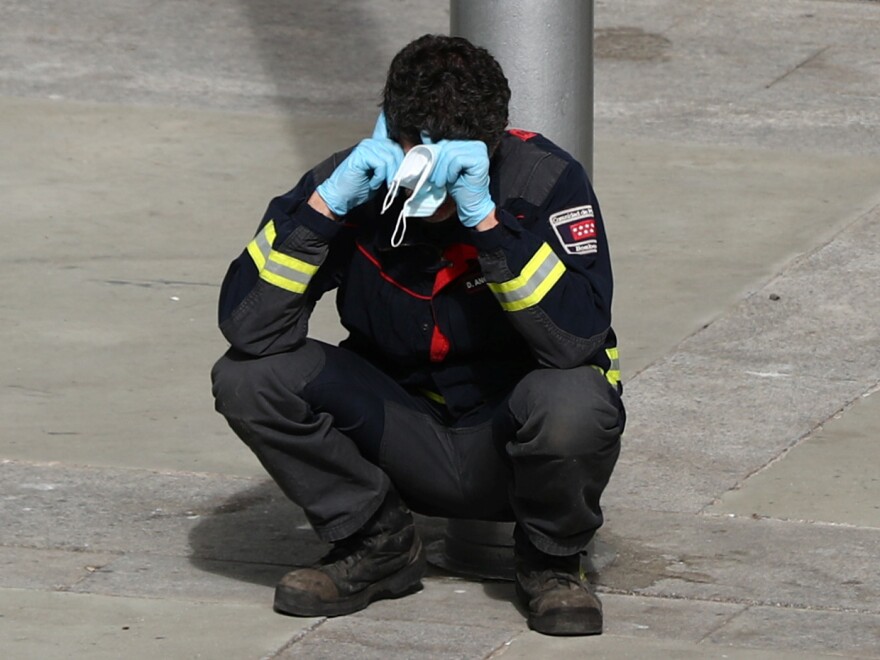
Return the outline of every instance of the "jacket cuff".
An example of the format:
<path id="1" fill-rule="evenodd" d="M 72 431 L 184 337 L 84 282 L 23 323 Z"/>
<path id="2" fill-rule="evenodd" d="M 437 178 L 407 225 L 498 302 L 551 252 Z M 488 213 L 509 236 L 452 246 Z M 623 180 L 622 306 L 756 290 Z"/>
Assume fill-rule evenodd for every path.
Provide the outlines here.
<path id="1" fill-rule="evenodd" d="M 307 202 L 304 202 L 296 212 L 296 218 L 301 224 L 329 242 L 336 236 L 344 224 L 340 221 L 335 221 L 325 216 L 311 207 Z"/>
<path id="2" fill-rule="evenodd" d="M 492 252 L 502 248 L 506 244 L 514 240 L 523 230 L 522 226 L 516 218 L 508 211 L 501 209 L 496 209 L 496 217 L 498 221 L 498 225 L 486 231 L 471 230 L 471 239 L 474 245 L 482 252 Z"/>

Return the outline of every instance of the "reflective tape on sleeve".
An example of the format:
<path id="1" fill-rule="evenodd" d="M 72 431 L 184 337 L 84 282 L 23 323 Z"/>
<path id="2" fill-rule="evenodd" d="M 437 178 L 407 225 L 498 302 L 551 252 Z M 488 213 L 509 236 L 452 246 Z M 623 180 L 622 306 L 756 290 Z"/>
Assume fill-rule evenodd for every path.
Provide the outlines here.
<path id="1" fill-rule="evenodd" d="M 590 365 L 596 370 L 604 376 L 611 386 L 617 388 L 620 381 L 620 373 L 618 349 L 615 347 L 605 349 L 610 362 L 610 364 L 608 371 L 597 365 Z"/>
<path id="2" fill-rule="evenodd" d="M 274 221 L 270 220 L 248 245 L 247 250 L 251 258 L 254 262 L 258 271 L 262 271 L 270 253 L 276 236 Z"/>
<path id="3" fill-rule="evenodd" d="M 260 278 L 283 289 L 300 294 L 304 293 L 312 277 L 319 267 L 271 249 L 264 267 L 259 273 Z"/>
<path id="4" fill-rule="evenodd" d="M 619 353 L 616 347 L 606 348 L 606 353 L 609 359 L 610 363 L 609 369 L 605 373 L 606 378 L 612 386 L 616 387 L 619 382 L 621 377 L 620 372 Z"/>
<path id="5" fill-rule="evenodd" d="M 442 405 L 446 405 L 446 401 L 444 397 L 438 393 L 427 389 L 422 389 L 421 391 L 425 397 L 433 401 Z"/>
<path id="6" fill-rule="evenodd" d="M 273 221 L 269 221 L 247 246 L 247 251 L 256 266 L 261 279 L 275 286 L 294 293 L 300 294 L 304 293 L 314 273 L 318 270 L 317 266 L 277 251 L 271 248 L 277 235 Z"/>
<path id="7" fill-rule="evenodd" d="M 524 267 L 520 275 L 506 282 L 488 284 L 506 312 L 514 312 L 530 307 L 540 302 L 548 292 L 562 276 L 565 271 L 565 266 L 548 244 L 544 243 Z"/>

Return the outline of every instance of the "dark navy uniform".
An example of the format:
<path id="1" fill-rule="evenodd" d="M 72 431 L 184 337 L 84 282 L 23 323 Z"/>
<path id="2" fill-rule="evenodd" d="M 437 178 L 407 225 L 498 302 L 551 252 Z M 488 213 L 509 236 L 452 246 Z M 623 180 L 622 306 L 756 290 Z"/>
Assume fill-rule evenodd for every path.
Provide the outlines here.
<path id="1" fill-rule="evenodd" d="M 572 157 L 538 134 L 514 130 L 507 133 L 491 159 L 490 188 L 500 226 L 481 233 L 454 220 L 433 224 L 411 218 L 402 247 L 392 248 L 389 241 L 402 199 L 384 215 L 379 214 L 384 190 L 337 222 L 326 218 L 305 202 L 348 152 L 338 153 L 305 175 L 293 190 L 271 202 L 255 237 L 228 271 L 220 297 L 220 328 L 232 347 L 213 370 L 216 406 L 292 500 L 301 505 L 321 538 L 333 542 L 354 533 L 373 513 L 392 484 L 415 510 L 433 515 L 518 521 L 538 548 L 555 555 L 581 551 L 602 521 L 599 500 L 617 457 L 624 420 L 616 339 L 611 326 L 612 272 L 600 209 L 584 170 Z M 335 288 L 339 318 L 350 335 L 336 348 L 307 338 L 309 315 L 319 297 Z"/>

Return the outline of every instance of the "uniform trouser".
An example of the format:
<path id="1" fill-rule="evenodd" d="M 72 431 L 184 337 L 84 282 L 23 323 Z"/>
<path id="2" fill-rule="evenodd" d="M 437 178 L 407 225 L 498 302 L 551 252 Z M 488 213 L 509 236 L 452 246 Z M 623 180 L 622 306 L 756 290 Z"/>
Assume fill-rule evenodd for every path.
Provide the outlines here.
<path id="1" fill-rule="evenodd" d="M 248 445 L 285 494 L 302 508 L 319 537 L 329 543 L 351 536 L 371 518 L 393 486 L 412 510 L 434 516 L 516 522 L 536 547 L 549 554 L 566 555 L 582 551 L 602 522 L 600 499 L 618 456 L 623 421 L 616 392 L 596 368 L 540 369 L 526 375 L 507 397 L 451 424 L 442 406 L 410 392 L 352 351 L 311 340 L 293 351 L 254 359 L 231 350 L 215 364 L 212 375 L 216 407 L 239 437 Z"/>

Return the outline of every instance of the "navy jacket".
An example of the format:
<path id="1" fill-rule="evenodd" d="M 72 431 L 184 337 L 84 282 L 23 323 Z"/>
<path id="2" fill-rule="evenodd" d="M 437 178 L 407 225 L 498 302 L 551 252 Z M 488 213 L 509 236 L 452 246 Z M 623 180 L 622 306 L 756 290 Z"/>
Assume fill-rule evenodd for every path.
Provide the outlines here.
<path id="1" fill-rule="evenodd" d="M 337 153 L 306 174 L 290 192 L 272 200 L 253 240 L 231 265 L 222 286 L 219 313 L 220 330 L 236 350 L 257 357 L 291 350 L 306 339 L 309 316 L 319 297 L 335 287 L 340 320 L 350 336 L 341 344 L 365 357 L 406 387 L 444 404 L 455 418 L 506 395 L 524 374 L 540 367 L 565 368 L 588 364 L 602 371 L 611 385 L 621 392 L 616 339 L 611 327 L 612 271 L 600 209 L 582 165 L 541 135 L 518 130 L 507 131 L 491 161 L 490 190 L 500 225 L 484 233 L 463 227 L 456 219 L 434 225 L 410 218 L 403 246 L 390 248 L 390 236 L 403 196 L 382 216 L 379 212 L 385 189 L 337 222 L 326 218 L 305 202 L 348 152 Z"/>

